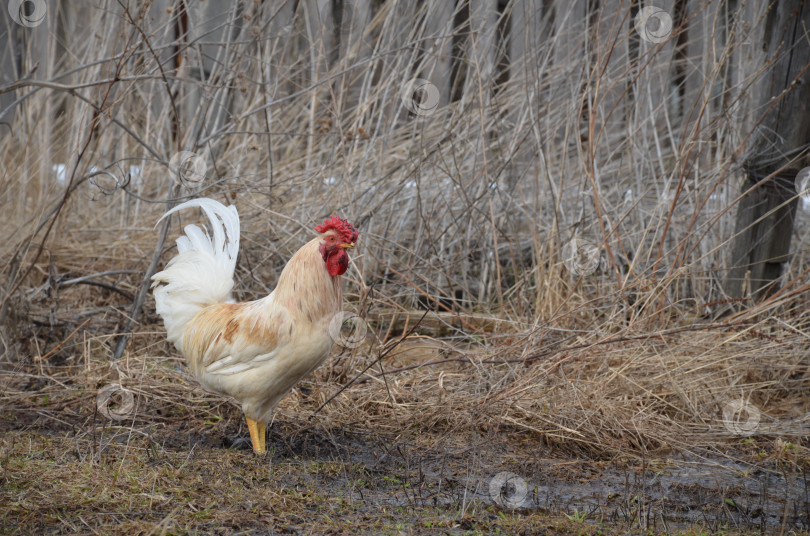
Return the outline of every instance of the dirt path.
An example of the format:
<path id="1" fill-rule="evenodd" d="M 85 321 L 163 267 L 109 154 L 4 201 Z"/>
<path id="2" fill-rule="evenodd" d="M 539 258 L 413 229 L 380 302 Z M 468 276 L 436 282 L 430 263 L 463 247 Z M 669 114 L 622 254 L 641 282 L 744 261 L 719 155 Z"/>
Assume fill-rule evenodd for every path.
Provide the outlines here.
<path id="1" fill-rule="evenodd" d="M 702 530 L 752 533 L 809 530 L 808 475 L 783 473 L 768 457 L 759 463 L 680 456 L 606 461 L 562 458 L 526 437 L 441 435 L 397 438 L 311 426 L 304 422 L 275 422 L 266 459 L 254 457 L 235 419 L 202 429 L 185 426 L 112 427 L 108 423 L 88 428 L 29 414 L 4 419 L 0 444 L 0 525 L 5 533 L 69 533 L 95 531 L 103 533 L 201 533 L 296 534 L 324 533 L 459 534 L 574 532 L 585 534 L 664 533 L 698 527 Z"/>

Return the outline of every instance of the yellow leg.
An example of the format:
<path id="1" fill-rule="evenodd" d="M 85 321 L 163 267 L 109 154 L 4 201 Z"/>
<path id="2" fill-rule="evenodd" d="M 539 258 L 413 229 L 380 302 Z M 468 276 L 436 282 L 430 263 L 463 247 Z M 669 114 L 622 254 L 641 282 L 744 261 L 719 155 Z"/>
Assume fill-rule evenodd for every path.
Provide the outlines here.
<path id="1" fill-rule="evenodd" d="M 254 453 L 261 455 L 265 455 L 266 453 L 265 441 L 266 431 L 266 425 L 262 422 L 253 420 L 246 416 L 247 425 L 249 430 Z"/>

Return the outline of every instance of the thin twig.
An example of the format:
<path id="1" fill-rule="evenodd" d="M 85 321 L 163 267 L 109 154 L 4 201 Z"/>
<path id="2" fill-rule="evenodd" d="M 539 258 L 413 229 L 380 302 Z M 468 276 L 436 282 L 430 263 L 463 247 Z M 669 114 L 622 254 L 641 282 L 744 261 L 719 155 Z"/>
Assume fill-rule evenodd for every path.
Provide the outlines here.
<path id="1" fill-rule="evenodd" d="M 421 318 L 416 323 L 394 343 L 384 350 L 379 353 L 377 358 L 361 370 L 352 380 L 348 382 L 316 409 L 309 417 L 310 419 L 317 415 L 323 407 L 324 407 L 345 390 L 356 382 L 368 370 L 377 363 L 379 362 L 404 341 L 418 328 L 420 324 L 427 314 L 428 311 L 425 311 Z M 385 376 L 385 372 L 382 372 L 379 376 Z"/>

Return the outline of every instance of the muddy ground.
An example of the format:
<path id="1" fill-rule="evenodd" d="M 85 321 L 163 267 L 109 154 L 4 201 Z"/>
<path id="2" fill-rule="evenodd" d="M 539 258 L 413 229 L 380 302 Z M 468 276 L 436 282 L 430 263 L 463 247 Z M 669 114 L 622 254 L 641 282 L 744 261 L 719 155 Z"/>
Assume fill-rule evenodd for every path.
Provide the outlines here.
<path id="1" fill-rule="evenodd" d="M 612 458 L 588 459 L 545 446 L 538 438 L 506 430 L 433 433 L 407 437 L 383 436 L 359 423 L 352 429 L 335 429 L 316 419 L 279 419 L 272 425 L 266 458 L 254 456 L 237 408 L 223 407 L 221 420 L 142 425 L 55 411 L 44 404 L 41 411 L 4 407 L 0 427 L 0 532 L 7 534 L 117 533 L 122 534 L 509 534 L 806 533 L 810 528 L 810 484 L 806 471 L 789 470 L 772 454 L 773 443 L 761 438 L 743 440 L 734 455 L 662 452 L 645 456 L 615 454 Z"/>

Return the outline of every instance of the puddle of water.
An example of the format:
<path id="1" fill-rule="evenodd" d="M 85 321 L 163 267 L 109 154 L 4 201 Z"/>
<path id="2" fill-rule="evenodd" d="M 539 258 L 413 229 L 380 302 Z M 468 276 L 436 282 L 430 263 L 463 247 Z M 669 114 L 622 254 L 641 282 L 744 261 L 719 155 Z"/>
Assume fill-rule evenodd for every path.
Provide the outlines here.
<path id="1" fill-rule="evenodd" d="M 785 475 L 770 469 L 759 468 L 719 459 L 705 461 L 668 459 L 665 469 L 659 468 L 643 472 L 632 469 L 621 471 L 616 468 L 607 468 L 595 477 L 572 480 L 546 475 L 538 477 L 517 475 L 506 479 L 495 476 L 488 481 L 477 482 L 473 487 L 476 497 L 484 502 L 495 503 L 502 507 L 565 513 L 577 519 L 629 521 L 635 520 L 644 528 L 666 529 L 682 528 L 699 523 L 761 529 L 786 527 L 803 530 L 810 528 L 810 483 L 804 474 Z"/>
<path id="2" fill-rule="evenodd" d="M 542 469 L 531 475 L 527 469 L 523 474 L 503 472 L 483 475 L 471 474 L 459 477 L 459 468 L 469 468 L 470 460 L 463 457 L 448 463 L 435 458 L 431 464 L 420 454 L 420 465 L 405 453 L 388 459 L 368 459 L 367 451 L 353 459 L 382 474 L 397 474 L 396 481 L 385 489 L 363 490 L 362 499 L 368 503 L 416 507 L 424 505 L 462 508 L 474 500 L 487 504 L 494 504 L 506 510 L 517 509 L 569 515 L 572 519 L 626 524 L 652 530 L 682 529 L 698 524 L 718 528 L 724 527 L 764 530 L 780 530 L 784 521 L 785 530 L 810 530 L 810 482 L 806 474 L 783 474 L 770 467 L 758 467 L 724 459 L 672 458 L 656 464 L 654 469 L 643 471 L 631 468 L 625 469 L 596 462 L 547 460 L 534 463 Z M 555 466 L 572 466 L 562 474 Z"/>

